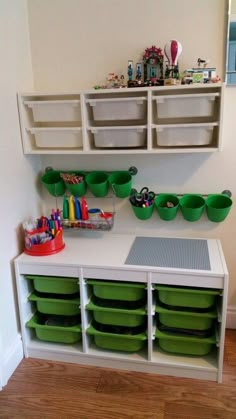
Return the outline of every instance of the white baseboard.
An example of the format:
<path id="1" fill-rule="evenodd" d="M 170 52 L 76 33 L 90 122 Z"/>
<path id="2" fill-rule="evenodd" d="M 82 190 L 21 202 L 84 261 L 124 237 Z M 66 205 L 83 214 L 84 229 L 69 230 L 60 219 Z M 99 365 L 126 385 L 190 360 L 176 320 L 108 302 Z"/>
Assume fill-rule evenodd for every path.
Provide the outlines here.
<path id="1" fill-rule="evenodd" d="M 236 306 L 228 306 L 227 313 L 226 324 L 226 328 L 231 329 L 236 329 Z"/>
<path id="2" fill-rule="evenodd" d="M 24 357 L 23 353 L 23 349 L 22 342 L 20 334 L 18 334 L 7 350 L 5 354 L 3 354 L 2 361 L 1 370 L 2 368 L 1 375 L 1 386 L 4 387 L 15 370 Z"/>

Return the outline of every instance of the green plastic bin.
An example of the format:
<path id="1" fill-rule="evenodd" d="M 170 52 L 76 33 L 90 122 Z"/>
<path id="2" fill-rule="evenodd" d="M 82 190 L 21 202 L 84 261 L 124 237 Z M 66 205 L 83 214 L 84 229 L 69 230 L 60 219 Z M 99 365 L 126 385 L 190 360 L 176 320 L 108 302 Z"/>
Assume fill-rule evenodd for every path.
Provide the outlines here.
<path id="1" fill-rule="evenodd" d="M 37 311 L 41 313 L 48 314 L 58 315 L 71 316 L 75 315 L 80 314 L 80 299 L 78 298 L 78 294 L 76 294 L 76 297 L 72 299 L 51 298 L 45 297 L 41 294 L 40 296 L 35 293 L 33 293 L 28 297 L 29 301 L 32 301 L 36 303 Z"/>
<path id="2" fill-rule="evenodd" d="M 211 350 L 215 347 L 216 343 L 216 339 L 215 334 L 208 338 L 196 337 L 190 337 L 182 335 L 178 335 L 173 333 L 167 332 L 161 332 L 157 327 L 155 334 L 156 339 L 158 339 L 158 344 L 161 349 L 166 352 L 182 355 L 204 356 L 211 352 Z"/>
<path id="3" fill-rule="evenodd" d="M 206 202 L 206 209 L 207 215 L 209 220 L 215 222 L 220 222 L 224 221 L 227 216 L 228 215 L 233 203 L 229 196 L 222 194 L 212 194 L 207 197 Z"/>
<path id="4" fill-rule="evenodd" d="M 160 218 L 163 220 L 168 221 L 175 219 L 176 216 L 178 211 L 179 205 L 179 201 L 178 197 L 174 194 L 164 194 L 164 193 L 158 195 L 155 200 L 155 205 Z M 167 207 L 166 204 L 169 202 L 171 203 L 175 206 L 171 207 Z"/>
<path id="5" fill-rule="evenodd" d="M 104 332 L 97 330 L 94 326 L 90 326 L 87 330 L 87 334 L 94 336 L 94 341 L 97 347 L 108 350 L 112 350 L 128 352 L 137 352 L 141 350 L 145 345 L 147 340 L 147 336 L 145 332 L 132 335 L 124 334 L 120 334 Z"/>
<path id="6" fill-rule="evenodd" d="M 25 278 L 32 281 L 33 283 L 34 289 L 39 292 L 51 293 L 60 294 L 74 294 L 79 292 L 79 289 L 78 278 L 62 277 L 48 276 L 26 275 Z"/>
<path id="7" fill-rule="evenodd" d="M 180 199 L 180 206 L 184 219 L 188 221 L 196 221 L 200 219 L 203 213 L 205 206 L 205 201 L 204 199 L 201 195 L 187 194 Z"/>
<path id="8" fill-rule="evenodd" d="M 214 322 L 217 317 L 217 313 L 215 309 L 205 313 L 200 313 L 195 311 L 174 310 L 165 308 L 157 305 L 155 310 L 158 315 L 159 320 L 162 325 L 169 327 L 180 328 L 192 330 L 206 330 L 212 327 Z"/>
<path id="9" fill-rule="evenodd" d="M 146 311 L 145 306 L 139 309 L 121 309 L 110 307 L 104 307 L 97 305 L 95 301 L 91 301 L 86 305 L 86 309 L 92 311 L 95 321 L 101 324 L 110 325 L 123 326 L 132 327 L 136 327 L 142 325 L 146 320 L 146 315 L 147 315 Z"/>
<path id="10" fill-rule="evenodd" d="M 99 298 L 116 300 L 133 301 L 140 300 L 146 296 L 145 284 L 141 284 L 125 282 L 111 281 L 113 282 L 92 279 L 88 279 L 86 284 L 92 285 L 94 295 Z"/>
<path id="11" fill-rule="evenodd" d="M 52 342 L 69 344 L 73 344 L 81 340 L 81 328 L 80 324 L 73 326 L 51 326 L 42 324 L 40 316 L 36 313 L 26 324 L 26 326 L 35 330 L 35 333 L 38 339 L 45 341 Z"/>
<path id="12" fill-rule="evenodd" d="M 161 285 L 156 285 L 155 287 L 158 292 L 158 297 L 160 302 L 167 305 L 171 306 L 180 307 L 187 307 L 199 309 L 207 309 L 213 306 L 216 300 L 216 296 L 220 294 L 220 291 L 216 289 L 192 288 L 184 287 L 177 287 Z"/>

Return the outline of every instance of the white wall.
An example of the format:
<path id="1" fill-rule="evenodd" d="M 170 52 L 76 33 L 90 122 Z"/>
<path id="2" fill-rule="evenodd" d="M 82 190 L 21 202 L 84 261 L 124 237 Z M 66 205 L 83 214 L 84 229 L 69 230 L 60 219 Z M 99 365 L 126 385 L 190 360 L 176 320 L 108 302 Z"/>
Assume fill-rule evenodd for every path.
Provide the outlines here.
<path id="1" fill-rule="evenodd" d="M 103 81 L 109 72 L 126 73 L 128 59 L 138 61 L 145 48 L 154 44 L 163 48 L 166 42 L 172 38 L 178 39 L 183 45 L 183 52 L 180 61 L 180 70 L 194 65 L 198 57 L 210 59 L 210 64 L 217 67 L 218 74 L 223 75 L 225 48 L 225 20 L 227 8 L 226 0 L 202 0 L 194 1 L 184 0 L 172 1 L 160 0 L 130 0 L 126 2 L 119 0 L 101 0 L 97 1 L 75 0 L 28 0 L 32 59 L 35 82 L 37 90 L 58 91 L 89 88 Z M 235 135 L 234 108 L 236 93 L 235 88 L 227 88 L 225 96 L 223 137 L 224 149 L 221 153 L 191 155 L 191 154 L 136 156 L 88 157 L 44 157 L 43 166 L 52 165 L 56 168 L 75 168 L 89 170 L 99 168 L 109 170 L 116 168 L 125 169 L 132 165 L 137 165 L 139 172 L 134 181 L 134 186 L 150 186 L 157 192 L 171 191 L 179 193 L 192 192 L 209 193 L 220 192 L 224 189 L 230 189 L 236 195 Z M 181 218 L 170 224 L 153 219 L 144 223 L 133 218 L 127 201 L 119 201 L 116 231 L 130 230 L 145 234 L 156 232 L 156 234 L 179 236 L 216 237 L 221 238 L 230 274 L 229 306 L 236 306 L 236 285 L 233 280 L 236 275 L 236 264 L 234 239 L 236 231 L 236 210 L 234 206 L 225 222 L 219 225 L 211 223 L 205 219 L 193 224 L 182 221 Z M 49 209 L 52 201 L 48 200 Z"/>
<path id="2" fill-rule="evenodd" d="M 0 259 L 1 270 L 0 281 L 0 377 L 2 371 L 2 385 L 4 385 L 22 356 L 22 350 L 17 321 L 17 312 L 13 266 L 13 259 L 22 249 L 22 238 L 21 223 L 24 218 L 37 212 L 38 199 L 36 194 L 35 181 L 35 176 L 40 168 L 40 162 L 36 159 L 26 158 L 22 153 L 16 94 L 21 89 L 33 89 L 33 78 L 29 44 L 28 17 L 26 0 L 0 0 L 0 14 L 1 34 L 0 41 L 1 59 L 0 96 L 0 130 L 1 134 L 0 147 L 1 208 Z"/>
<path id="3" fill-rule="evenodd" d="M 109 72 L 127 73 L 127 60 L 139 61 L 146 47 L 155 45 L 164 49 L 165 43 L 174 38 L 179 40 L 183 46 L 183 51 L 180 61 L 180 70 L 196 65 L 198 57 L 209 59 L 212 66 L 216 66 L 219 74 L 222 74 L 222 61 L 224 42 L 224 15 L 226 11 L 226 0 L 177 0 L 131 0 L 127 1 L 121 0 L 28 0 L 32 58 L 35 81 L 35 88 L 40 89 L 59 90 L 81 88 L 87 88 L 104 81 Z"/>

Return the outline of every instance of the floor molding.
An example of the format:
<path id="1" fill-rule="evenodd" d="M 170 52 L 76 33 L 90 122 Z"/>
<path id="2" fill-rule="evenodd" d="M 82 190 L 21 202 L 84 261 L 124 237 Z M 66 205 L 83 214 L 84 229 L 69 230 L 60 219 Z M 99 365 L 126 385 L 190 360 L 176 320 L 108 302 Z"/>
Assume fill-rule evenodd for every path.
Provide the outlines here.
<path id="1" fill-rule="evenodd" d="M 226 324 L 226 328 L 231 329 L 236 329 L 236 306 L 228 306 L 227 313 Z"/>
<path id="2" fill-rule="evenodd" d="M 4 387 L 15 370 L 24 357 L 23 353 L 23 349 L 22 342 L 20 334 L 17 334 L 16 338 L 14 340 L 8 348 L 5 354 L 3 354 L 2 363 L 2 384 L 1 382 L 2 387 Z"/>

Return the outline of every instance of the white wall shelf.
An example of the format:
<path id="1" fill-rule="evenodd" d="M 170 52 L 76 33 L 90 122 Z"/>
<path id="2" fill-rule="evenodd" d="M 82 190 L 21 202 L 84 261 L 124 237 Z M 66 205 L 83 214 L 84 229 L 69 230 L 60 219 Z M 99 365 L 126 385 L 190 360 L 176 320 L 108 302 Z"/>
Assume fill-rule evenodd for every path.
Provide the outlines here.
<path id="1" fill-rule="evenodd" d="M 16 278 L 22 337 L 25 356 L 31 357 L 124 369 L 177 376 L 211 380 L 221 382 L 224 350 L 224 343 L 228 287 L 228 274 L 220 242 L 214 239 L 207 240 L 210 264 L 211 270 L 181 269 L 164 267 L 126 265 L 125 261 L 135 237 L 131 235 L 117 235 L 109 234 L 99 238 L 99 244 L 96 236 L 72 238 L 67 238 L 66 247 L 62 252 L 45 259 L 22 254 L 15 261 Z M 190 291 L 195 288 L 212 289 L 218 292 L 218 304 L 221 308 L 221 314 L 220 319 L 216 317 L 214 322 L 217 333 L 217 340 L 209 354 L 202 356 L 178 355 L 163 351 L 158 344 L 158 340 L 155 336 L 156 322 L 156 314 L 154 308 L 157 300 L 155 284 L 173 286 L 183 286 L 188 287 Z M 86 308 L 92 294 L 90 279 L 107 281 L 129 282 L 144 285 L 146 300 L 146 316 L 147 322 L 145 346 L 140 351 L 129 353 L 118 350 L 107 350 L 97 347 L 94 342 L 94 337 L 86 332 L 92 321 L 92 312 Z M 32 281 L 27 279 L 27 275 L 42 275 L 50 278 L 55 282 L 54 276 L 79 279 L 82 341 L 71 345 L 44 342 L 36 339 L 34 331 L 26 326 L 27 321 L 35 314 L 36 306 L 27 299 L 32 291 Z"/>
<path id="2" fill-rule="evenodd" d="M 211 152 L 221 150 L 222 113 L 223 94 L 224 86 L 220 84 L 213 84 L 153 87 L 143 88 L 103 89 L 60 94 L 52 93 L 46 94 L 38 93 L 18 94 L 18 100 L 22 137 L 23 150 L 25 154 L 137 154 L 199 152 Z"/>

